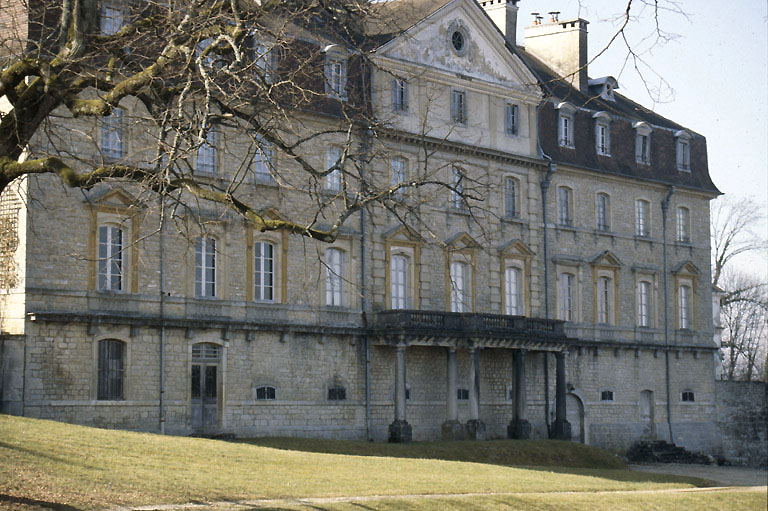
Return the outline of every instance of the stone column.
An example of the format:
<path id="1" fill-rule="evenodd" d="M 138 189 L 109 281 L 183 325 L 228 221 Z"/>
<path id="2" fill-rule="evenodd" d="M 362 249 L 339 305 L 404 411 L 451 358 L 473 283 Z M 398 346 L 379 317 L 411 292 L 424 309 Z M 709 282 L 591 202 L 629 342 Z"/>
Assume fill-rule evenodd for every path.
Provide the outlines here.
<path id="1" fill-rule="evenodd" d="M 396 350 L 395 392 L 394 404 L 395 412 L 395 421 L 389 425 L 389 441 L 397 443 L 410 442 L 412 438 L 412 429 L 406 420 L 406 370 L 405 345 L 397 345 Z"/>
<path id="2" fill-rule="evenodd" d="M 447 379 L 446 402 L 446 420 L 442 426 L 442 436 L 444 440 L 459 440 L 464 438 L 464 427 L 458 420 L 457 389 L 457 377 L 456 350 L 453 346 L 446 349 L 447 359 Z"/>
<path id="3" fill-rule="evenodd" d="M 525 360 L 526 350 L 523 349 L 513 350 L 514 367 L 515 373 L 515 410 L 514 417 L 508 427 L 508 438 L 519 439 L 526 439 L 530 438 L 531 430 L 531 426 L 527 419 L 526 415 L 527 395 L 526 391 Z"/>
<path id="4" fill-rule="evenodd" d="M 552 438 L 563 440 L 571 440 L 571 426 L 566 417 L 566 383 L 565 360 L 565 351 L 556 352 L 556 419 L 552 426 Z"/>
<path id="5" fill-rule="evenodd" d="M 469 376 L 469 403 L 470 419 L 467 423 L 467 436 L 471 439 L 483 439 L 485 435 L 485 426 L 480 419 L 480 380 L 479 357 L 479 348 L 471 348 L 469 352 L 470 359 Z"/>

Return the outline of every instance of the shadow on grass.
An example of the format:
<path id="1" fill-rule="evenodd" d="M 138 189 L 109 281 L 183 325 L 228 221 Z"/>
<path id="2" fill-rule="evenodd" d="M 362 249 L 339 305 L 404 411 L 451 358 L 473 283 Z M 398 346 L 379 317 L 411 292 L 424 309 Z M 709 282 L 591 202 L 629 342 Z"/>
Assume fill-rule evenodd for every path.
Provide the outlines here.
<path id="1" fill-rule="evenodd" d="M 80 508 L 64 504 L 28 498 L 9 495 L 0 493 L 0 508 L 5 508 L 5 504 L 15 504 L 27 506 L 33 506 L 37 509 L 50 509 L 58 511 L 80 511 Z"/>
<path id="2" fill-rule="evenodd" d="M 237 439 L 236 442 L 277 449 L 328 454 L 412 459 L 428 459 L 486 464 L 565 474 L 599 477 L 621 482 L 644 483 L 674 483 L 689 484 L 700 487 L 713 486 L 712 482 L 701 478 L 642 472 L 630 470 L 623 459 L 606 450 L 573 442 L 550 440 L 508 440 L 417 442 L 402 444 L 377 443 L 371 442 L 279 437 L 267 437 L 252 439 Z"/>

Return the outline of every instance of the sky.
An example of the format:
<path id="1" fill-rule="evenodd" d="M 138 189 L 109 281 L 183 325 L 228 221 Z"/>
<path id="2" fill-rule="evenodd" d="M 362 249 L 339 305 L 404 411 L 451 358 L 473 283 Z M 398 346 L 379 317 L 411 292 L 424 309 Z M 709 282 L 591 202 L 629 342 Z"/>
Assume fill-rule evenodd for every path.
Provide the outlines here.
<path id="1" fill-rule="evenodd" d="M 644 60 L 639 73 L 627 58 L 627 45 L 619 38 L 588 67 L 590 77 L 614 76 L 619 82 L 618 92 L 707 137 L 709 172 L 716 186 L 730 197 L 751 197 L 768 213 L 768 3 L 764 0 L 697 0 L 659 0 L 658 24 L 666 39 L 656 40 L 653 0 L 633 0 L 631 13 L 633 17 L 625 32 L 633 49 Z M 607 45 L 620 26 L 627 0 L 521 0 L 518 5 L 518 43 L 523 44 L 524 27 L 531 25 L 533 18 L 529 13 L 538 11 L 549 20 L 548 11 L 560 11 L 560 21 L 581 17 L 588 21 L 590 59 Z M 763 252 L 735 261 L 740 269 L 768 276 L 768 257 Z M 755 228 L 764 238 L 768 238 L 768 221 Z"/>

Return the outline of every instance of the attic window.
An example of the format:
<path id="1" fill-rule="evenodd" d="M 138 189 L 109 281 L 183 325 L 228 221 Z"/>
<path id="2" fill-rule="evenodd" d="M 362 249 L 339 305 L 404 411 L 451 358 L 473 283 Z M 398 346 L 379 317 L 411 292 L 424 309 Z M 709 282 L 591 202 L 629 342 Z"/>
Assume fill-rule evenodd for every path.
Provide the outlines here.
<path id="1" fill-rule="evenodd" d="M 677 167 L 678 171 L 689 172 L 691 171 L 690 158 L 690 146 L 691 138 L 690 134 L 683 130 L 681 130 L 675 133 L 676 143 L 676 151 Z"/>
<path id="2" fill-rule="evenodd" d="M 449 29 L 450 37 L 450 45 L 453 51 L 458 55 L 462 56 L 466 53 L 467 47 L 468 35 L 465 29 L 461 27 L 454 26 Z"/>

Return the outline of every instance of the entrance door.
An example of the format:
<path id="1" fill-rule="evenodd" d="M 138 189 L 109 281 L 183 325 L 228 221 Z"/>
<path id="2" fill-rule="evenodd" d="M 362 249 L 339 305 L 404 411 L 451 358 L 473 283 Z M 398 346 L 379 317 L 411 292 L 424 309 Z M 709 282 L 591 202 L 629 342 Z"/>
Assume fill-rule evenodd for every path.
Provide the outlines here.
<path id="1" fill-rule="evenodd" d="M 209 432 L 218 429 L 219 389 L 219 379 L 220 347 L 214 344 L 206 343 L 193 345 L 191 372 L 191 425 L 194 430 L 200 432 Z"/>
<path id="2" fill-rule="evenodd" d="M 655 438 L 655 420 L 654 416 L 655 412 L 654 399 L 654 392 L 649 390 L 645 390 L 640 393 L 639 408 L 640 421 L 642 425 L 642 437 L 647 438 Z"/>
<path id="3" fill-rule="evenodd" d="M 571 440 L 576 442 L 585 443 L 584 411 L 583 405 L 580 399 L 574 394 L 568 393 L 566 396 L 566 418 L 571 426 Z"/>

